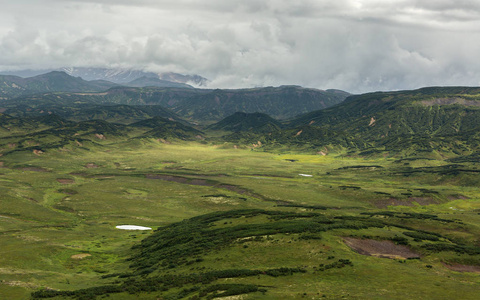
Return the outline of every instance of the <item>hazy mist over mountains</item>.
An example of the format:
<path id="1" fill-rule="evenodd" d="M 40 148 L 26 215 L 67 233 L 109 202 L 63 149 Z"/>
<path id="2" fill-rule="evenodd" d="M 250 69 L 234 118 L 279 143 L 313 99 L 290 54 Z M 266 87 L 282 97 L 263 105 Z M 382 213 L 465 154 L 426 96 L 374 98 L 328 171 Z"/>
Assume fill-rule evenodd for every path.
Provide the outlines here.
<path id="1" fill-rule="evenodd" d="M 55 69 L 67 66 L 121 69 L 161 73 L 198 74 L 210 80 L 209 88 L 243 88 L 265 86 L 295 85 L 323 89 L 335 88 L 358 94 L 363 92 L 413 89 L 425 86 L 480 86 L 480 63 L 476 58 L 480 50 L 480 2 L 461 0 L 430 1 L 408 0 L 381 1 L 369 0 L 312 1 L 308 0 L 292 1 L 279 0 L 259 1 L 225 1 L 213 0 L 206 3 L 187 0 L 165 1 L 55 0 L 36 1 L 20 0 L 16 1 L 3 1 L 0 13 L 0 70 Z"/>
<path id="2" fill-rule="evenodd" d="M 80 77 L 85 80 L 89 81 L 94 80 L 104 80 L 120 84 L 125 84 L 143 77 L 148 78 L 152 78 L 177 83 L 192 85 L 192 86 L 205 87 L 209 80 L 198 75 L 184 75 L 172 72 L 164 73 L 145 72 L 140 70 L 116 68 L 95 68 L 73 67 L 64 67 L 62 68 L 54 69 L 32 70 L 4 71 L 0 71 L 0 74 L 5 75 L 10 75 L 19 76 L 24 78 L 36 76 L 54 71 L 62 71 L 73 77 Z"/>

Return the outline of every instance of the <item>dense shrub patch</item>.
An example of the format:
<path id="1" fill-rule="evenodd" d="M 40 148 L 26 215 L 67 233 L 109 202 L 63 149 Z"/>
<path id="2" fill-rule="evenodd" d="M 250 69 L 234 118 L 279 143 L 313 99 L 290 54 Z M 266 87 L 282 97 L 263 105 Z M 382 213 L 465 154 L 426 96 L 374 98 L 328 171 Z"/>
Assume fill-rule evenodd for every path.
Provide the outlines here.
<path id="1" fill-rule="evenodd" d="M 133 294 L 141 292 L 146 292 L 167 291 L 172 288 L 185 286 L 191 284 L 198 284 L 207 285 L 218 279 L 225 278 L 234 278 L 264 275 L 275 277 L 291 275 L 295 273 L 305 273 L 307 270 L 300 268 L 277 268 L 279 269 L 258 270 L 238 269 L 220 270 L 203 273 L 194 273 L 186 275 L 172 275 L 128 278 L 122 283 L 118 285 L 109 285 L 71 291 L 40 290 L 32 293 L 32 298 L 50 298 L 59 296 L 74 297 L 81 299 L 95 299 L 97 296 L 125 292 Z M 202 289 L 205 294 L 219 290 L 226 290 L 221 293 L 212 293 L 213 297 L 242 294 L 257 291 L 258 287 L 255 285 L 244 285 L 234 284 L 226 286 L 216 284 Z M 179 299 L 199 290 L 198 286 L 184 290 L 179 294 L 172 299 Z"/>
<path id="2" fill-rule="evenodd" d="M 153 234 L 145 239 L 136 248 L 136 253 L 131 259 L 133 268 L 139 270 L 156 266 L 165 268 L 185 264 L 188 257 L 199 255 L 213 249 L 219 249 L 241 238 L 279 234 L 283 233 L 310 234 L 341 228 L 348 229 L 363 229 L 371 227 L 385 227 L 384 223 L 380 220 L 362 217 L 347 217 L 329 218 L 321 214 L 313 213 L 297 213 L 276 211 L 254 210 L 235 210 L 237 211 L 218 212 L 194 218 L 160 228 Z M 255 216 L 260 214 L 266 215 L 273 221 L 261 224 L 244 224 L 222 228 L 211 228 L 212 223 L 221 220 L 226 219 Z"/>

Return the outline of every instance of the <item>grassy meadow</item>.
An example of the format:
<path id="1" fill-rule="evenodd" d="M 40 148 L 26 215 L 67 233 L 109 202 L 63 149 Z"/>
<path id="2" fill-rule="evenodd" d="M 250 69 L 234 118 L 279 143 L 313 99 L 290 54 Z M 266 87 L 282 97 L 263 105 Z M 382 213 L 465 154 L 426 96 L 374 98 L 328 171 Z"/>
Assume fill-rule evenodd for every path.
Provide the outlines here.
<path id="1" fill-rule="evenodd" d="M 111 299 L 206 299 L 210 298 L 239 299 L 412 299 L 477 299 L 480 282 L 480 202 L 478 162 L 466 162 L 452 171 L 451 163 L 444 159 L 408 159 L 392 156 L 366 157 L 346 155 L 342 153 L 306 154 L 284 151 L 264 152 L 260 149 L 237 149 L 227 144 L 218 145 L 182 142 L 167 144 L 151 139 L 139 139 L 134 142 L 102 143 L 84 147 L 73 144 L 36 154 L 29 151 L 16 151 L 0 157 L 0 299 L 28 299 L 42 296 L 35 291 L 75 291 L 109 285 L 138 287 L 102 293 L 43 295 L 55 299 L 75 297 L 80 299 L 103 298 L 111 295 Z M 404 245 L 419 255 L 412 260 L 399 255 L 386 258 L 374 252 L 363 256 L 345 243 L 345 237 L 391 242 L 390 247 Z M 144 281 L 177 277 L 178 281 L 150 290 L 144 287 Z M 160 231 L 127 231 L 114 228 L 125 224 L 147 226 Z M 170 242 L 161 249 L 155 249 L 155 243 L 168 238 Z M 143 252 L 148 250 L 159 254 L 147 261 Z M 218 271 L 235 270 L 235 276 L 219 275 Z M 192 278 L 192 274 L 203 274 L 203 279 Z M 217 212 L 211 220 L 203 216 Z M 239 212 L 230 217 L 229 211 Z"/>

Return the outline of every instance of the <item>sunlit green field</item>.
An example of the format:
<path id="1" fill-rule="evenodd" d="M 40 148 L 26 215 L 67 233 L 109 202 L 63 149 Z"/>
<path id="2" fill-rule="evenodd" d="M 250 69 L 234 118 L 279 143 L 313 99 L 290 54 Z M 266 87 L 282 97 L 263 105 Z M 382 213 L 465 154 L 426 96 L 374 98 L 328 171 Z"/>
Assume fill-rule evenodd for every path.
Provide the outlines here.
<path id="1" fill-rule="evenodd" d="M 320 155 L 283 152 L 263 152 L 258 149 L 235 149 L 231 146 L 184 143 L 164 144 L 151 139 L 131 144 L 117 144 L 92 147 L 88 150 L 73 146 L 38 154 L 19 151 L 0 157 L 0 299 L 29 299 L 32 292 L 42 289 L 75 290 L 115 283 L 116 277 L 101 278 L 109 274 L 129 272 L 131 248 L 153 232 L 116 230 L 116 225 L 129 224 L 157 228 L 207 213 L 243 209 L 257 209 L 298 213 L 315 212 L 332 219 L 349 216 L 358 217 L 367 212 L 413 213 L 435 215 L 437 219 L 405 219 L 403 225 L 441 235 L 443 241 L 480 248 L 480 176 L 472 171 L 455 174 L 427 171 L 450 164 L 442 160 L 419 159 L 410 161 L 395 157 L 369 158 L 336 154 Z M 386 226 L 378 228 L 357 229 L 339 228 L 322 232 L 319 239 L 301 239 L 298 233 L 278 233 L 255 239 L 238 240 L 223 247 L 206 251 L 198 262 L 155 271 L 155 275 L 200 273 L 212 270 L 241 269 L 303 268 L 306 272 L 276 277 L 262 275 L 238 278 L 220 278 L 215 283 L 256 284 L 265 290 L 240 295 L 233 299 L 325 298 L 332 299 L 477 299 L 480 280 L 479 272 L 461 272 L 448 269 L 445 264 L 480 266 L 480 254 L 449 251 L 433 252 L 421 248 L 423 242 L 403 235 L 404 228 Z M 349 236 L 388 239 L 397 236 L 405 237 L 420 255 L 419 259 L 392 259 L 361 255 L 345 244 L 343 238 Z M 181 287 L 162 291 L 112 294 L 113 299 L 187 299 L 203 296 L 197 291 L 181 295 Z M 220 228 L 242 224 L 269 223 L 269 218 L 261 216 L 223 220 L 211 225 Z M 319 264 L 328 264 L 339 259 L 348 259 L 354 265 L 317 271 Z M 478 163 L 465 163 L 465 168 L 478 169 Z M 316 211 L 315 206 L 327 207 Z"/>

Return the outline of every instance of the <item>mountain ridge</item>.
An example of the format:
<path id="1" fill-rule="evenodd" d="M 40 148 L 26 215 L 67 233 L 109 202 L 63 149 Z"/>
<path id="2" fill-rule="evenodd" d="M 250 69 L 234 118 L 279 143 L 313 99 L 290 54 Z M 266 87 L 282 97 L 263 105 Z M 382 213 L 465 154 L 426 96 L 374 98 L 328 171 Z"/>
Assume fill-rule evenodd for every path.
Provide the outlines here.
<path id="1" fill-rule="evenodd" d="M 86 81 L 78 77 L 74 77 L 70 76 L 64 72 L 58 71 L 53 71 L 51 72 L 27 78 L 22 78 L 17 76 L 7 75 L 0 75 L 0 99 L 9 99 L 24 96 L 48 92 L 97 92 L 106 90 L 117 85 L 117 84 L 105 81 Z"/>
<path id="2" fill-rule="evenodd" d="M 187 75 L 171 72 L 159 73 L 144 71 L 139 69 L 123 68 L 110 68 L 88 67 L 63 67 L 55 69 L 31 70 L 5 71 L 1 74 L 17 76 L 23 78 L 36 76 L 54 71 L 62 71 L 73 77 L 80 77 L 87 81 L 100 80 L 104 80 L 120 84 L 125 84 L 142 77 L 156 78 L 174 83 L 185 84 L 192 84 L 199 87 L 205 87 L 208 83 L 208 79 L 198 75 Z"/>
<path id="3" fill-rule="evenodd" d="M 49 105 L 43 105 L 42 111 L 47 111 L 49 106 L 86 104 L 107 105 L 160 105 L 172 111 L 189 122 L 208 124 L 214 123 L 238 111 L 250 113 L 258 112 L 268 114 L 275 118 L 280 119 L 290 118 L 302 113 L 331 106 L 344 100 L 346 93 L 332 92 L 295 86 L 288 86 L 229 90 L 211 89 L 175 88 L 167 87 L 163 88 L 153 87 L 138 88 L 119 86 L 115 86 L 106 91 L 89 93 L 60 93 L 18 97 L 16 99 L 0 102 L 1 107 L 13 107 L 23 105 L 23 110 L 32 110 L 32 106 L 39 106 L 39 103 L 48 101 Z"/>

